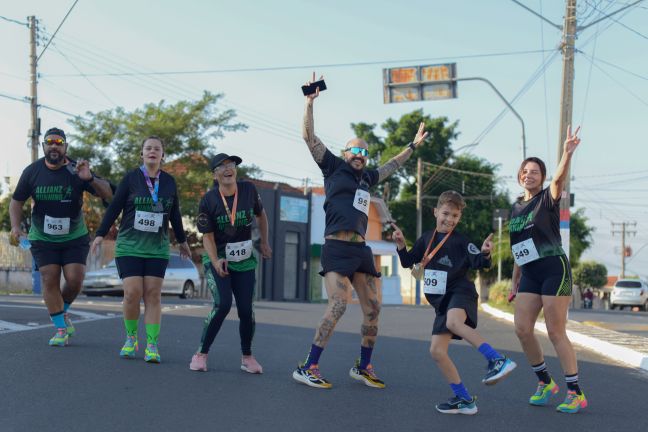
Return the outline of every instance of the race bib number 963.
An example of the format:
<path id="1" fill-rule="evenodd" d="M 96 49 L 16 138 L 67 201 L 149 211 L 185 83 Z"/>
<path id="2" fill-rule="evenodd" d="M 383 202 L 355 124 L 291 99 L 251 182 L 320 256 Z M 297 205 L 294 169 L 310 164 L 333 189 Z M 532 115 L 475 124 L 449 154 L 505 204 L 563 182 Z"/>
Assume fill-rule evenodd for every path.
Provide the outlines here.
<path id="1" fill-rule="evenodd" d="M 45 215 L 44 224 L 44 233 L 51 235 L 62 235 L 69 234 L 70 226 L 70 218 L 56 218 Z"/>

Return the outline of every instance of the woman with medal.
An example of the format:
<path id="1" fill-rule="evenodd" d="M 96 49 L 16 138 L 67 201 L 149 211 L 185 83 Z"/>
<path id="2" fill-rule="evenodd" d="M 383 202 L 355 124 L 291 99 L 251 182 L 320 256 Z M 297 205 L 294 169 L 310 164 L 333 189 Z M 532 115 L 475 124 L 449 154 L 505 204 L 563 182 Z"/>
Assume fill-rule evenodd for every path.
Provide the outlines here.
<path id="1" fill-rule="evenodd" d="M 207 371 L 207 356 L 210 348 L 232 306 L 232 297 L 236 298 L 236 306 L 240 322 L 239 328 L 242 356 L 240 368 L 247 373 L 262 374 L 262 368 L 252 354 L 251 348 L 255 325 L 253 305 L 257 259 L 253 251 L 251 236 L 253 219 L 256 218 L 260 233 L 260 251 L 263 258 L 270 259 L 272 252 L 268 240 L 268 221 L 259 196 L 254 185 L 246 181 L 236 181 L 236 166 L 242 162 L 240 157 L 222 153 L 215 156 L 211 162 L 215 183 L 213 188 L 203 196 L 199 206 L 198 229 L 203 235 L 203 244 L 206 251 L 203 255 L 207 284 L 214 298 L 213 310 L 206 316 L 199 349 L 193 356 L 189 366 L 192 371 Z"/>
<path id="2" fill-rule="evenodd" d="M 115 259 L 120 278 L 123 280 L 124 292 L 123 309 L 126 332 L 126 340 L 120 352 L 120 357 L 128 359 L 135 357 L 135 353 L 138 349 L 138 324 L 140 312 L 140 300 L 144 300 L 144 317 L 147 339 L 144 360 L 153 363 L 159 363 L 161 359 L 158 349 L 158 340 L 161 318 L 161 290 L 169 257 L 169 245 L 168 226 L 170 222 L 180 249 L 180 255 L 187 259 L 191 254 L 183 228 L 175 179 L 170 175 L 160 169 L 164 153 L 164 144 L 162 139 L 156 136 L 151 136 L 143 140 L 141 155 L 144 162 L 139 168 L 129 171 L 122 180 L 96 234 L 96 238 L 92 244 L 93 254 L 121 212 L 122 217 L 115 247 Z"/>
<path id="3" fill-rule="evenodd" d="M 440 194 L 434 213 L 436 220 L 436 228 L 433 232 L 427 231 L 415 242 L 411 251 L 407 250 L 402 232 L 395 224 L 391 224 L 395 230 L 392 237 L 397 245 L 401 265 L 407 268 L 419 263 L 411 275 L 423 280 L 423 290 L 427 300 L 434 308 L 436 313 L 432 334 L 430 352 L 455 395 L 447 402 L 436 405 L 436 409 L 442 413 L 453 414 L 477 414 L 477 408 L 474 397 L 470 395 L 462 382 L 458 372 L 448 353 L 449 344 L 452 339 L 465 339 L 478 350 L 488 360 L 488 370 L 482 382 L 487 385 L 494 385 L 515 369 L 516 364 L 490 346 L 477 330 L 477 306 L 478 295 L 473 282 L 468 279 L 467 274 L 470 269 L 488 268 L 491 264 L 490 254 L 493 246 L 491 233 L 484 241 L 480 250 L 463 235 L 455 230 L 461 218 L 465 203 L 463 197 L 455 191 L 447 191 Z"/>
<path id="4" fill-rule="evenodd" d="M 575 413 L 587 406 L 587 401 L 578 384 L 578 369 L 576 355 L 566 332 L 567 314 L 572 297 L 572 281 L 569 261 L 562 247 L 560 231 L 560 201 L 568 174 L 572 156 L 580 141 L 578 127 L 573 135 L 569 125 L 561 159 L 556 172 L 548 188 L 543 188 L 546 177 L 546 167 L 543 161 L 535 157 L 526 158 L 519 167 L 518 181 L 524 189 L 524 194 L 513 206 L 509 228 L 514 264 L 510 302 L 516 297 L 515 314 L 516 333 L 529 362 L 539 381 L 536 392 L 529 399 L 529 404 L 541 406 L 548 404 L 550 397 L 560 390 L 547 370 L 542 350 L 533 330 L 539 314 L 543 310 L 548 335 L 560 360 L 568 390 L 565 401 L 556 408 L 558 412 Z"/>

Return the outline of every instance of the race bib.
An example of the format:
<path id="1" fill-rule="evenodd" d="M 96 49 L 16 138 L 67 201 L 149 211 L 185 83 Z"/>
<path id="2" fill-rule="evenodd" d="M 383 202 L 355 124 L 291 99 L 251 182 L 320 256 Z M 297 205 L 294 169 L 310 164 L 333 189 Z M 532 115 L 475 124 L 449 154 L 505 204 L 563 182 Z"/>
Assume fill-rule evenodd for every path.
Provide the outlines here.
<path id="1" fill-rule="evenodd" d="M 45 215 L 44 224 L 44 233 L 52 235 L 62 235 L 69 234 L 70 226 L 70 218 L 56 218 Z"/>
<path id="2" fill-rule="evenodd" d="M 158 232 L 163 222 L 163 213 L 157 213 L 142 211 L 137 210 L 135 215 L 134 226 L 136 230 L 147 232 Z"/>
<path id="3" fill-rule="evenodd" d="M 540 258 L 534 243 L 532 239 L 528 239 L 512 246 L 512 251 L 515 262 L 519 267 L 525 264 L 536 260 Z"/>
<path id="4" fill-rule="evenodd" d="M 251 239 L 246 241 L 239 242 L 233 243 L 226 243 L 226 257 L 227 261 L 235 262 L 239 262 L 249 258 L 252 256 L 252 243 Z"/>
<path id="5" fill-rule="evenodd" d="M 447 277 L 447 271 L 426 269 L 424 275 L 423 282 L 423 292 L 426 294 L 442 295 L 446 293 Z"/>
<path id="6" fill-rule="evenodd" d="M 369 210 L 370 196 L 369 192 L 361 189 L 357 189 L 354 199 L 353 207 L 362 212 L 368 216 Z"/>

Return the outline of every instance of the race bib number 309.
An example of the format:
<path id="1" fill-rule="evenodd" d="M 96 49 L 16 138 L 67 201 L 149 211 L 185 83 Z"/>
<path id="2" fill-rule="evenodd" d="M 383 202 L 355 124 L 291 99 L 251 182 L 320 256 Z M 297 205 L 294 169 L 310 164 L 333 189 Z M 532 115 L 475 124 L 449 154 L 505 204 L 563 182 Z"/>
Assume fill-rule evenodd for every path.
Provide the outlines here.
<path id="1" fill-rule="evenodd" d="M 423 292 L 426 294 L 442 295 L 446 293 L 447 277 L 447 273 L 446 271 L 426 269 L 424 274 L 423 287 Z"/>

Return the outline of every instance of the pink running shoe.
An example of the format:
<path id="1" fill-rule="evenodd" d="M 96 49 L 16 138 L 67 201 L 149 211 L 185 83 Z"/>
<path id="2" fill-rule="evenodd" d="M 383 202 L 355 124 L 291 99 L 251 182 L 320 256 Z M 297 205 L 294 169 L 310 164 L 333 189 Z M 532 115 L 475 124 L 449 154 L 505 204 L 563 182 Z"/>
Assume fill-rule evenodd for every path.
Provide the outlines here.
<path id="1" fill-rule="evenodd" d="M 249 373 L 256 374 L 263 374 L 263 368 L 256 360 L 252 355 L 247 356 L 243 355 L 241 362 L 241 370 Z"/>
<path id="2" fill-rule="evenodd" d="M 207 371 L 207 362 L 208 354 L 198 353 L 197 353 L 193 355 L 191 362 L 189 366 L 190 369 L 196 371 Z"/>

